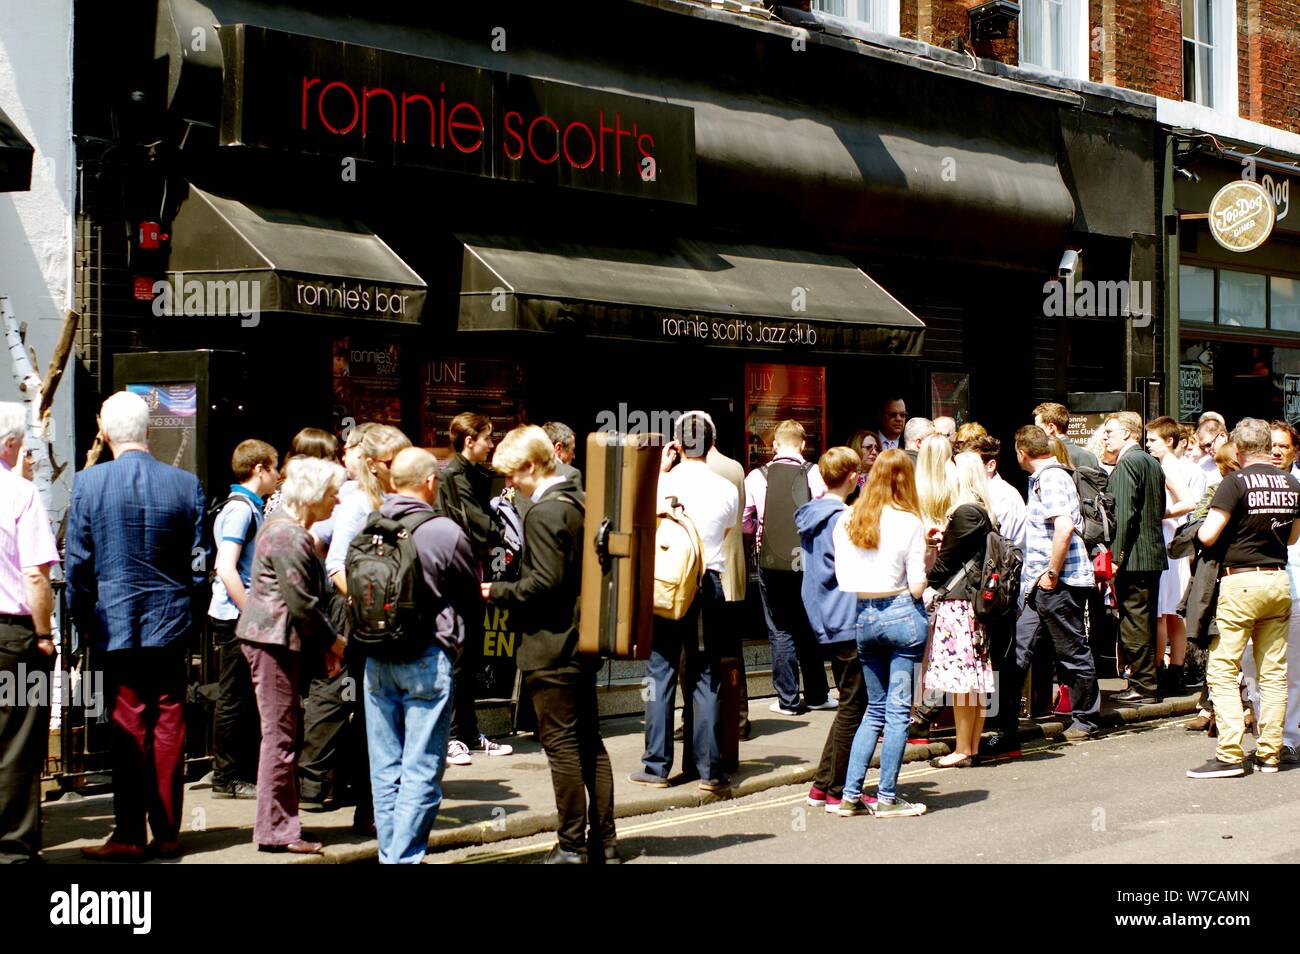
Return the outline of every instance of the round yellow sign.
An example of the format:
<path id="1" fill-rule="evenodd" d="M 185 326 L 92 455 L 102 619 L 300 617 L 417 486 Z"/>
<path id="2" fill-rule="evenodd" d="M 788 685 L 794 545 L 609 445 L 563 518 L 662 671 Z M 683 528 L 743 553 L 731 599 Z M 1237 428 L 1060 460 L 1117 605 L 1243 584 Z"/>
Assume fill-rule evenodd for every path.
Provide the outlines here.
<path id="1" fill-rule="evenodd" d="M 1212 235 L 1221 246 L 1233 252 L 1248 252 L 1260 246 L 1270 235 L 1275 223 L 1275 208 L 1271 197 L 1264 187 L 1253 181 L 1239 179 L 1223 187 L 1214 197 L 1209 207 L 1208 220 Z"/>

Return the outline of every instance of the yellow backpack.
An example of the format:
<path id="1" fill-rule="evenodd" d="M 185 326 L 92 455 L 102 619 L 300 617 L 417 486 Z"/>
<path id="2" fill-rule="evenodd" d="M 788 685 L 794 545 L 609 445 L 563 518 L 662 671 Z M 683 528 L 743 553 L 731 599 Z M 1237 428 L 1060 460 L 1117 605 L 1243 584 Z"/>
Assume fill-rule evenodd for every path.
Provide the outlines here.
<path id="1" fill-rule="evenodd" d="M 676 497 L 669 497 L 660 503 L 656 524 L 654 574 L 654 614 L 672 620 L 680 620 L 685 616 L 693 603 L 702 583 L 705 571 L 702 543 L 695 526 Z"/>

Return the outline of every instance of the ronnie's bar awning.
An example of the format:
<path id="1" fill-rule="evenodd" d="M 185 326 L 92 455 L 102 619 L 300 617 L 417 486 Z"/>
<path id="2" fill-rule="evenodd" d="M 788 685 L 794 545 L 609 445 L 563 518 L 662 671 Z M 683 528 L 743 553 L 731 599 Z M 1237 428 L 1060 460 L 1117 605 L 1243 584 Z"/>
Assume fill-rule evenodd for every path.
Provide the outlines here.
<path id="1" fill-rule="evenodd" d="M 0 109 L 0 192 L 29 190 L 34 149 L 5 113 Z"/>
<path id="2" fill-rule="evenodd" d="M 238 312 L 229 303 L 237 300 L 242 314 L 255 297 L 257 312 L 278 312 L 414 323 L 419 321 L 426 295 L 426 284 L 378 235 L 357 222 L 244 203 L 217 196 L 191 185 L 174 219 L 167 270 L 171 307 L 164 312 L 192 315 L 224 315 Z"/>
<path id="3" fill-rule="evenodd" d="M 821 253 L 681 238 L 656 247 L 609 247 L 525 238 L 457 235 L 464 246 L 457 326 L 462 331 L 520 330 L 557 332 L 596 337 L 688 342 L 745 348 L 783 348 L 787 353 L 814 352 L 876 353 L 914 356 L 920 354 L 924 323 L 846 258 Z"/>

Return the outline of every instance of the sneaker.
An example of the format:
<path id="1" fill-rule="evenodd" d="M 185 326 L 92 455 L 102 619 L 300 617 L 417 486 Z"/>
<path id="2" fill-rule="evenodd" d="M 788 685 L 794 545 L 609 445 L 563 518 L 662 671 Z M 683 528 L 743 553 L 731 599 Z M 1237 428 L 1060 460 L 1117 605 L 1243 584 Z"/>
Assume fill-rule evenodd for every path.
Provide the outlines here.
<path id="1" fill-rule="evenodd" d="M 698 787 L 703 793 L 715 794 L 727 791 L 731 786 L 730 780 L 725 778 L 720 779 L 704 779 L 699 781 Z"/>
<path id="2" fill-rule="evenodd" d="M 1280 770 L 1279 762 L 1275 761 L 1271 762 L 1264 762 L 1256 758 L 1255 762 L 1255 766 L 1258 771 L 1263 774 L 1277 774 Z"/>
<path id="3" fill-rule="evenodd" d="M 911 803 L 898 796 L 893 802 L 878 801 L 874 808 L 874 813 L 877 818 L 889 818 L 919 816 L 925 814 L 927 806 L 921 803 Z"/>
<path id="4" fill-rule="evenodd" d="M 1283 764 L 1300 764 L 1300 748 L 1293 746 L 1283 746 L 1279 759 L 1279 762 Z"/>
<path id="5" fill-rule="evenodd" d="M 447 761 L 449 765 L 465 766 L 473 764 L 469 748 L 466 744 L 458 740 L 453 740 L 448 747 L 448 752 Z"/>
<path id="6" fill-rule="evenodd" d="M 509 745 L 495 742 L 489 739 L 486 735 L 480 734 L 476 750 L 483 752 L 490 756 L 507 756 L 513 754 L 513 747 Z"/>
<path id="7" fill-rule="evenodd" d="M 825 811 L 830 814 L 837 814 L 843 802 L 841 798 L 828 795 Z M 877 800 L 874 796 L 863 796 L 861 799 L 862 804 L 870 811 L 874 810 Z"/>
<path id="8" fill-rule="evenodd" d="M 813 785 L 810 790 L 806 800 L 808 805 L 815 807 L 820 807 L 828 805 L 828 797 L 826 792 Z M 840 800 L 836 799 L 837 803 Z"/>
<path id="9" fill-rule="evenodd" d="M 1187 778 L 1224 778 L 1241 777 L 1246 774 L 1244 766 L 1240 763 L 1231 763 L 1214 758 L 1198 767 L 1186 771 Z"/>
<path id="10" fill-rule="evenodd" d="M 838 808 L 837 814 L 842 817 L 852 817 L 871 814 L 871 809 L 862 799 L 849 799 L 847 798 L 842 800 Z"/>
<path id="11" fill-rule="evenodd" d="M 838 709 L 838 701 L 828 696 L 824 701 L 818 704 L 806 706 L 809 710 L 818 711 L 833 711 Z"/>
<path id="12" fill-rule="evenodd" d="M 998 732 L 989 738 L 980 742 L 978 752 L 980 761 L 984 764 L 1020 758 L 1022 753 L 1018 737 L 1014 738 L 1006 733 Z"/>
<path id="13" fill-rule="evenodd" d="M 769 711 L 780 715 L 791 716 L 795 716 L 800 714 L 798 710 L 786 708 L 782 706 L 779 700 L 772 703 L 769 707 Z"/>
<path id="14" fill-rule="evenodd" d="M 909 723 L 907 731 L 907 743 L 917 745 L 929 745 L 930 723 L 924 722 L 913 721 Z"/>
<path id="15" fill-rule="evenodd" d="M 221 784 L 212 784 L 212 798 L 217 799 L 256 799 L 258 790 L 254 784 L 243 781 L 236 781 L 231 783 Z"/>
<path id="16" fill-rule="evenodd" d="M 653 775 L 643 770 L 631 773 L 628 777 L 628 781 L 638 784 L 656 788 L 668 788 L 669 784 L 666 778 Z"/>
<path id="17" fill-rule="evenodd" d="M 1096 732 L 1080 726 L 1071 726 L 1062 733 L 1062 738 L 1069 742 L 1085 741 L 1094 737 Z"/>

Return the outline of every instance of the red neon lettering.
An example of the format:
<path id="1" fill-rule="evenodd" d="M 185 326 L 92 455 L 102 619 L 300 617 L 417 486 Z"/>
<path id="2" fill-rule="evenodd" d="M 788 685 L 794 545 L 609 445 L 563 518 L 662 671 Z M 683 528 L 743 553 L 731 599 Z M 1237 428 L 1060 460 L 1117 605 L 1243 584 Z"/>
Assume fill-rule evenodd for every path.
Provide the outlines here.
<path id="1" fill-rule="evenodd" d="M 368 123 L 368 103 L 370 98 L 377 94 L 387 96 L 390 102 L 391 110 L 391 123 L 392 129 L 391 136 L 392 142 L 397 140 L 397 106 L 395 97 L 391 92 L 383 88 L 366 89 L 363 85 L 362 92 L 362 114 L 361 125 L 363 138 L 367 133 Z"/>
<path id="2" fill-rule="evenodd" d="M 603 109 L 598 114 L 599 146 L 599 169 L 602 173 L 605 168 L 604 134 L 607 132 L 614 132 L 613 127 L 605 127 L 603 119 Z M 618 142 L 616 137 L 614 143 L 617 151 Z"/>
<path id="3" fill-rule="evenodd" d="M 511 137 L 518 142 L 518 154 L 512 153 L 508 142 L 503 142 L 503 150 L 509 159 L 518 160 L 522 158 L 524 150 L 524 143 L 523 138 L 517 130 L 511 128 L 511 116 L 522 123 L 522 114 L 513 110 L 505 114 L 503 121 L 504 130 L 507 136 Z"/>
<path id="4" fill-rule="evenodd" d="M 548 115 L 544 114 L 535 118 L 529 125 L 527 136 L 529 149 L 532 156 L 537 162 L 544 164 L 550 164 L 558 161 L 559 151 L 559 126 Z M 534 128 L 541 122 L 546 122 L 552 127 L 556 135 L 557 143 L 554 154 L 548 159 L 543 159 L 537 152 L 533 140 Z"/>
<path id="5" fill-rule="evenodd" d="M 321 122 L 330 132 L 341 135 L 345 135 L 351 132 L 356 126 L 360 117 L 360 106 L 356 95 L 349 85 L 341 81 L 334 81 L 323 87 L 318 100 L 318 112 Z M 336 87 L 346 90 L 351 98 L 354 112 L 351 122 L 343 129 L 336 128 L 326 119 L 324 107 L 324 100 L 328 92 Z"/>
<path id="6" fill-rule="evenodd" d="M 580 121 L 574 121 L 566 127 L 563 138 L 563 146 L 566 159 L 574 168 L 584 169 L 590 166 L 595 159 L 597 150 L 596 139 L 589 127 Z M 589 139 L 591 152 L 585 164 L 576 162 L 570 153 L 568 144 L 569 134 L 576 128 L 580 128 L 587 133 Z"/>
<path id="7" fill-rule="evenodd" d="M 429 107 L 430 145 L 435 145 L 434 103 L 426 96 L 421 94 L 404 94 L 402 95 L 401 118 L 401 140 L 404 144 L 407 140 L 407 102 L 423 102 Z"/>
<path id="8" fill-rule="evenodd" d="M 616 111 L 615 128 L 615 139 L 616 173 L 621 174 L 621 137 L 626 135 L 631 136 L 631 131 L 621 128 L 621 114 Z"/>
<path id="9" fill-rule="evenodd" d="M 642 133 L 637 139 L 637 144 L 642 156 L 646 157 L 653 158 L 652 153 L 646 150 L 642 140 L 649 140 L 651 146 L 654 147 L 654 140 L 650 133 Z"/>
<path id="10" fill-rule="evenodd" d="M 309 80 L 305 75 L 303 78 L 302 103 L 302 128 L 304 131 L 307 127 L 308 96 L 310 88 L 314 85 L 322 81 L 318 78 L 313 78 Z"/>
<path id="11" fill-rule="evenodd" d="M 450 135 L 454 146 L 462 153 L 472 153 L 481 148 L 483 143 L 483 133 L 485 128 L 481 114 L 476 107 L 467 102 L 459 102 L 451 110 L 448 124 L 452 131 Z M 462 146 L 456 135 L 456 129 L 465 129 L 477 132 L 478 136 L 472 146 Z M 463 122 L 457 121 L 456 114 L 463 109 L 473 113 L 474 122 Z"/>

